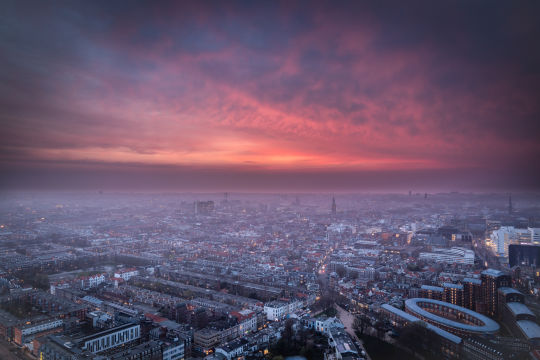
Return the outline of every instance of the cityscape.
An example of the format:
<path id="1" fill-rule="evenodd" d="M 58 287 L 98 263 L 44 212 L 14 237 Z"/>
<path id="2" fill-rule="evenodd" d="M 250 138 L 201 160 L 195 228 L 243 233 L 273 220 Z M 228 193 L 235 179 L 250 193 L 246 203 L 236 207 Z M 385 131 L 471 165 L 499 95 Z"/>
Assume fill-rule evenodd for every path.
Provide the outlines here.
<path id="1" fill-rule="evenodd" d="M 0 360 L 540 360 L 540 41 L 540 1 L 309 1 L 24 1 L 0 0 Z"/>
<path id="2" fill-rule="evenodd" d="M 238 359 L 272 358 L 298 356 L 311 359 L 370 359 L 400 357 L 410 358 L 527 359 L 537 355 L 540 344 L 540 252 L 539 195 L 511 195 L 457 193 L 366 195 L 344 194 L 201 194 L 63 193 L 37 192 L 3 195 L 0 240 L 0 331 L 5 349 L 12 349 L 13 357 L 53 359 Z"/>

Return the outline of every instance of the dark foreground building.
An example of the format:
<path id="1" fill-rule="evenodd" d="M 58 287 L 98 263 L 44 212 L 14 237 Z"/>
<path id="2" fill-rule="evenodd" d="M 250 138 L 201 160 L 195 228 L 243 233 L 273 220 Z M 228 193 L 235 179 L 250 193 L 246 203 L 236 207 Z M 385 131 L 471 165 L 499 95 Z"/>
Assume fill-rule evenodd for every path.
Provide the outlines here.
<path id="1" fill-rule="evenodd" d="M 509 263 L 510 267 L 519 266 L 525 266 L 540 267 L 540 245 L 526 244 L 509 244 Z"/>

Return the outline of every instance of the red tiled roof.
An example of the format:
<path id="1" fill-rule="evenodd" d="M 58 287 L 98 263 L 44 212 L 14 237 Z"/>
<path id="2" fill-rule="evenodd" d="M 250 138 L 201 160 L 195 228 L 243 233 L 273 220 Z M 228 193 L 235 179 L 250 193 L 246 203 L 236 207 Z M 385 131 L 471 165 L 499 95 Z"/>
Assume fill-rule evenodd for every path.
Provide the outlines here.
<path id="1" fill-rule="evenodd" d="M 145 313 L 145 317 L 153 321 L 154 322 L 159 323 L 167 320 L 166 318 L 160 317 L 160 316 L 149 313 Z"/>

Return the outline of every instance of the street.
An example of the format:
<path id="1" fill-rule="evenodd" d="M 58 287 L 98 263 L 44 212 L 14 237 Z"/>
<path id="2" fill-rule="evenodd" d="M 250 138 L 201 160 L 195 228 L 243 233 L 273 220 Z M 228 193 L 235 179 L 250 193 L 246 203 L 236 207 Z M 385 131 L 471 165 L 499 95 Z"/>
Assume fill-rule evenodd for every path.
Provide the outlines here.
<path id="1" fill-rule="evenodd" d="M 371 360 L 369 355 L 364 347 L 362 340 L 358 338 L 354 331 L 353 327 L 355 316 L 346 310 L 339 306 L 340 305 L 335 304 L 335 308 L 337 309 L 339 318 L 345 327 L 346 332 L 351 336 L 353 340 L 361 344 L 360 350 L 364 351 L 366 355 L 365 356 L 366 359 Z"/>

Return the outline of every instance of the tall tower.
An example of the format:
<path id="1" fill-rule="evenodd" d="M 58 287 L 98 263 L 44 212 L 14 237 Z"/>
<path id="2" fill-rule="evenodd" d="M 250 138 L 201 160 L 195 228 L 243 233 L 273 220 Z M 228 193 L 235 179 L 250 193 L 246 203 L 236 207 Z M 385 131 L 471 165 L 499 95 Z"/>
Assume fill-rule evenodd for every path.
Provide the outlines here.
<path id="1" fill-rule="evenodd" d="M 512 282 L 511 280 L 511 276 L 498 270 L 490 269 L 486 269 L 481 274 L 481 294 L 482 300 L 485 305 L 485 313 L 490 316 L 495 316 L 498 312 L 498 289 L 502 287 L 511 287 Z"/>
<path id="2" fill-rule="evenodd" d="M 331 206 L 332 215 L 336 215 L 337 209 L 335 198 L 334 196 L 332 199 L 332 208 Z"/>
<path id="3" fill-rule="evenodd" d="M 512 202 L 511 194 L 509 194 L 508 212 L 510 216 L 511 215 L 513 211 Z"/>

